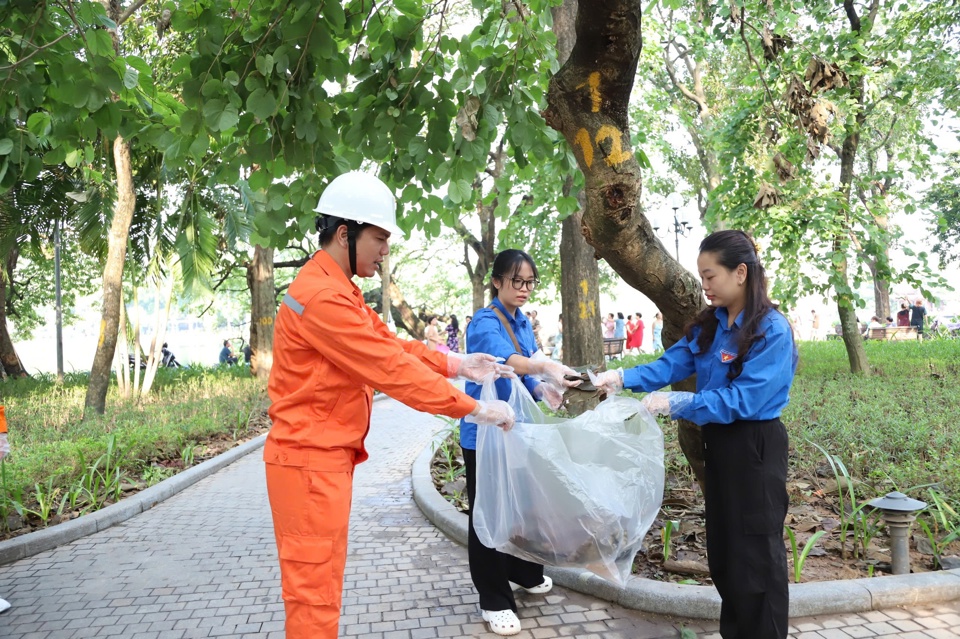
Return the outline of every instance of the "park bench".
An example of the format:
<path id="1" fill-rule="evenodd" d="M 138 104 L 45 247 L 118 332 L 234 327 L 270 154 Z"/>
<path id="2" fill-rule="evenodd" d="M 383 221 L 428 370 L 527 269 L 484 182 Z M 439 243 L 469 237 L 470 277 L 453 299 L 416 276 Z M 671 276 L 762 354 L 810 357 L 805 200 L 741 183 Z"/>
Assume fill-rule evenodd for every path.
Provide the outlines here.
<path id="1" fill-rule="evenodd" d="M 867 339 L 876 340 L 883 340 L 888 341 L 917 339 L 918 335 L 916 327 L 910 326 L 896 326 L 894 327 L 868 328 Z"/>
<path id="2" fill-rule="evenodd" d="M 623 338 L 604 338 L 603 349 L 605 358 L 612 359 L 618 356 L 622 356 L 624 346 L 626 340 Z"/>

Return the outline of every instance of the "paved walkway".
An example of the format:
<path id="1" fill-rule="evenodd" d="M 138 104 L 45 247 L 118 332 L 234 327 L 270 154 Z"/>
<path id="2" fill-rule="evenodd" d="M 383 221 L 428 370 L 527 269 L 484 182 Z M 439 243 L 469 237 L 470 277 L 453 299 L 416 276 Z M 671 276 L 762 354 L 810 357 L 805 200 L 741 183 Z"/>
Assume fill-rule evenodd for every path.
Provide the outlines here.
<path id="1" fill-rule="evenodd" d="M 118 637 L 141 639 L 180 639 L 198 637 L 282 639 L 283 613 L 273 535 L 259 453 L 254 453 L 132 520 L 76 542 L 0 568 L 0 595 L 11 601 L 13 608 L 0 616 L 0 639 L 76 639 L 84 637 Z M 376 402 L 372 432 L 368 440 L 372 459 L 357 469 L 341 637 L 373 639 L 430 639 L 438 637 L 474 637 L 492 639 L 478 615 L 464 549 L 445 538 L 430 525 L 411 500 L 410 465 L 437 428 L 437 421 L 390 400 Z M 654 617 L 556 587 L 547 597 L 524 596 L 520 601 L 525 630 L 519 639 L 570 637 L 581 639 L 665 639 L 678 637 L 685 626 L 703 638 L 717 639 L 715 623 Z M 794 639 L 842 639 L 881 636 L 915 639 L 960 638 L 960 604 L 956 604 L 794 620 Z"/>

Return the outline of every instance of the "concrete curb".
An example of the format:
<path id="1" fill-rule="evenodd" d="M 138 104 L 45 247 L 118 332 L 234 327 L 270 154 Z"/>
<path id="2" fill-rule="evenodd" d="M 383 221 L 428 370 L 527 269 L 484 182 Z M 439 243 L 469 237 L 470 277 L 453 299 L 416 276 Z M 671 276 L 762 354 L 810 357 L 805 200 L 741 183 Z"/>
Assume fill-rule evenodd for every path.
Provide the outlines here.
<path id="1" fill-rule="evenodd" d="M 866 579 L 790 584 L 790 618 L 886 609 L 899 606 L 923 604 L 960 599 L 960 569 Z M 624 588 L 618 587 L 584 570 L 547 567 L 546 572 L 556 583 L 576 591 L 616 603 L 628 608 L 659 614 L 688 618 L 718 620 L 720 612 L 720 599 L 714 587 L 673 584 L 632 577 Z M 450 538 L 462 545 L 467 544 L 467 516 L 459 512 L 436 491 L 430 473 L 430 460 L 447 433 L 439 433 L 414 461 L 411 473 L 414 500 L 427 518 Z"/>
<path id="2" fill-rule="evenodd" d="M 127 520 L 149 509 L 264 445 L 265 434 L 232 449 L 103 509 L 67 522 L 0 542 L 0 566 L 16 561 L 79 539 Z"/>

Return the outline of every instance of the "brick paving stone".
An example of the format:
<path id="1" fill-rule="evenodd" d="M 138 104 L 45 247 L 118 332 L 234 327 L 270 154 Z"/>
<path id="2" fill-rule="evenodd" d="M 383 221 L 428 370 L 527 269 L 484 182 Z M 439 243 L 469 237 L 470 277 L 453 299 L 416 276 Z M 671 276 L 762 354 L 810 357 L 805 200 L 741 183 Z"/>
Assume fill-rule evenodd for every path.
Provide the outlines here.
<path id="1" fill-rule="evenodd" d="M 0 567 L 0 594 L 14 605 L 0 617 L 2 639 L 105 639 L 196 639 L 219 636 L 243 639 L 283 639 L 283 613 L 272 524 L 267 499 L 259 450 L 129 521 L 51 551 Z M 443 423 L 390 400 L 377 401 L 367 444 L 372 458 L 356 470 L 340 637 L 344 639 L 387 639 L 496 638 L 481 621 L 464 549 L 449 540 L 428 522 L 412 501 L 409 466 Z M 657 617 L 557 587 L 544 597 L 518 593 L 519 616 L 525 626 L 517 639 L 664 639 L 677 637 L 681 628 L 691 629 L 702 639 L 719 639 L 716 622 Z M 960 601 L 884 611 L 794 619 L 795 639 L 848 639 L 852 637 L 900 636 L 906 639 L 960 639 Z"/>

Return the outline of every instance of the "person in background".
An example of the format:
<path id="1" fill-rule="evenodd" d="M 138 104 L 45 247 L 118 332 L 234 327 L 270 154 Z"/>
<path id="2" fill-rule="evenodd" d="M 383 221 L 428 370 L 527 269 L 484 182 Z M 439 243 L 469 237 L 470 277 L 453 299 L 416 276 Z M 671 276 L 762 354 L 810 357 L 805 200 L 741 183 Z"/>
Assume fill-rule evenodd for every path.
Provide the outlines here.
<path id="1" fill-rule="evenodd" d="M 219 357 L 219 363 L 222 364 L 232 365 L 236 363 L 238 358 L 233 353 L 229 340 L 223 340 L 223 347 L 220 352 Z"/>
<path id="2" fill-rule="evenodd" d="M 870 329 L 884 328 L 883 324 L 878 316 L 875 315 L 871 317 L 869 322 L 863 330 L 861 335 L 865 338 L 870 338 Z"/>
<path id="3" fill-rule="evenodd" d="M 497 255 L 492 266 L 491 286 L 494 290 L 493 301 L 489 307 L 477 311 L 467 333 L 467 343 L 471 352 L 484 353 L 502 359 L 514 370 L 533 397 L 544 402 L 555 411 L 562 405 L 564 389 L 580 383 L 565 380 L 564 375 L 577 375 L 576 371 L 544 356 L 537 347 L 529 320 L 520 310 L 539 283 L 539 275 L 532 259 L 526 252 L 508 248 Z M 506 636 L 519 633 L 521 628 L 511 582 L 531 593 L 542 594 L 552 589 L 552 579 L 544 576 L 542 565 L 516 558 L 483 545 L 476 534 L 473 521 L 473 506 L 475 502 L 478 467 L 477 452 L 477 426 L 465 418 L 461 421 L 460 440 L 466 472 L 468 498 L 471 509 L 468 519 L 468 555 L 471 577 L 478 593 L 482 618 L 495 634 Z M 496 382 L 497 397 L 509 399 L 513 383 L 510 379 Z M 469 396 L 479 398 L 482 388 L 480 384 L 468 382 L 465 389 Z"/>
<path id="4" fill-rule="evenodd" d="M 436 352 L 418 341 L 399 339 L 364 301 L 362 292 L 352 278 L 373 278 L 389 251 L 389 237 L 403 233 L 396 224 L 396 204 L 392 191 L 375 176 L 357 171 L 338 176 L 325 189 L 318 203 L 316 224 L 321 248 L 304 264 L 289 287 L 276 314 L 272 368 L 268 383 L 272 425 L 263 448 L 266 483 L 279 558 L 286 639 L 337 639 L 347 550 L 354 468 L 368 458 L 364 443 L 371 424 L 373 390 L 377 390 L 415 409 L 458 419 L 469 414 L 479 424 L 510 428 L 515 418 L 510 405 L 499 400 L 477 401 L 448 382 L 447 377 L 481 381 L 489 376 L 511 375 L 509 368 L 496 363 L 494 357 L 480 353 L 466 356 Z"/>
<path id="5" fill-rule="evenodd" d="M 918 339 L 922 340 L 924 333 L 924 324 L 926 312 L 922 299 L 917 299 L 914 306 L 911 309 L 910 325 L 916 328 L 918 335 Z"/>
<path id="6" fill-rule="evenodd" d="M 427 348 L 431 350 L 437 350 L 439 345 L 444 343 L 444 339 L 440 335 L 438 324 L 438 318 L 435 316 L 430 316 L 425 331 L 425 337 Z"/>
<path id="7" fill-rule="evenodd" d="M 459 342 L 460 334 L 458 321 L 456 315 L 450 314 L 450 320 L 445 328 L 447 335 L 446 344 L 450 352 L 459 353 L 460 351 Z"/>
<path id="8" fill-rule="evenodd" d="M 624 388 L 649 394 L 640 401 L 653 413 L 700 424 L 704 445 L 706 483 L 704 488 L 707 550 L 711 578 L 721 597 L 720 634 L 724 639 L 787 639 L 789 598 L 783 527 L 789 503 L 786 487 L 789 440 L 780 416 L 787 405 L 798 358 L 790 323 L 773 307 L 767 292 L 767 279 L 753 240 L 741 230 L 722 230 L 702 240 L 697 265 L 709 305 L 685 330 L 684 336 L 655 362 L 627 370 L 619 369 L 600 373 L 595 384 L 602 390 L 616 392 Z M 696 392 L 651 392 L 685 379 L 696 373 Z"/>
<path id="9" fill-rule="evenodd" d="M 819 315 L 815 309 L 811 311 L 811 324 L 810 337 L 811 341 L 819 341 L 820 337 L 820 320 Z"/>
<path id="10" fill-rule="evenodd" d="M 0 463 L 9 454 L 10 450 L 7 429 L 7 421 L 5 415 L 5 406 L 0 403 Z M 0 597 L 0 614 L 11 607 L 11 603 Z"/>
<path id="11" fill-rule="evenodd" d="M 652 345 L 654 353 L 664 352 L 662 340 L 663 320 L 662 313 L 657 312 L 652 326 Z"/>
<path id="12" fill-rule="evenodd" d="M 530 311 L 531 326 L 538 350 L 543 350 L 543 348 L 540 334 L 541 324 L 537 317 L 539 313 L 535 310 Z"/>
<path id="13" fill-rule="evenodd" d="M 614 321 L 614 333 L 613 335 L 614 339 L 626 339 L 626 333 L 625 320 L 624 316 L 622 312 L 618 312 L 615 320 Z"/>
<path id="14" fill-rule="evenodd" d="M 614 335 L 615 325 L 614 313 L 608 313 L 607 318 L 602 322 L 603 328 L 603 339 L 613 339 Z"/>
<path id="15" fill-rule="evenodd" d="M 897 326 L 901 326 L 905 327 L 910 325 L 910 311 L 908 303 L 905 301 L 901 303 L 900 309 L 897 314 Z"/>
<path id="16" fill-rule="evenodd" d="M 889 327 L 895 327 L 896 325 L 893 317 L 889 315 L 886 319 L 886 326 Z"/>
<path id="17" fill-rule="evenodd" d="M 466 332 L 472 320 L 472 315 L 467 315 L 465 319 L 465 326 L 463 330 L 460 335 L 460 352 L 467 353 L 466 346 Z"/>
<path id="18" fill-rule="evenodd" d="M 252 348 L 250 344 L 245 344 L 242 350 L 243 355 L 245 364 L 249 365 L 251 363 L 252 355 Z"/>
<path id="19" fill-rule="evenodd" d="M 642 320 L 642 314 L 638 312 L 636 315 L 636 319 L 633 323 L 633 329 L 631 332 L 629 320 L 627 326 L 627 338 L 626 347 L 629 353 L 635 350 L 637 354 L 642 352 L 643 337 L 645 326 Z"/>

